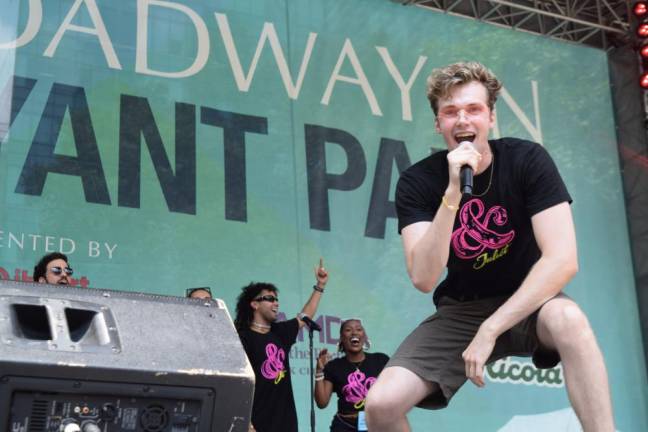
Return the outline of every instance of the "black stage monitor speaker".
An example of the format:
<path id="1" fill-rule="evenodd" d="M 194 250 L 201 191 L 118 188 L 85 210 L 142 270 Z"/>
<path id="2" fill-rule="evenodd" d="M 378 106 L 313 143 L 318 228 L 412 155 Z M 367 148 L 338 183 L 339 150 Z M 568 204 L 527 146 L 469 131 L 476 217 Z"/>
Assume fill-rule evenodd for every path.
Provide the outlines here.
<path id="1" fill-rule="evenodd" d="M 221 299 L 211 301 L 106 290 L 0 281 L 0 430 L 15 432 L 220 432 L 248 431 L 254 384 L 254 375 L 225 306 Z"/>

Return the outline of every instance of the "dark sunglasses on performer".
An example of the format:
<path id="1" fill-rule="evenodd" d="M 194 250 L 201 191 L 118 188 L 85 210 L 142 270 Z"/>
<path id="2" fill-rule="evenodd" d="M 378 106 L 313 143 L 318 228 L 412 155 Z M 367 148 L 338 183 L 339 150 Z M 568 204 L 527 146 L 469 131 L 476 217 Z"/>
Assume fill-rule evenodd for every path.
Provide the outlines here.
<path id="1" fill-rule="evenodd" d="M 254 299 L 256 301 L 260 301 L 275 302 L 279 302 L 279 298 L 277 296 L 271 295 L 263 295 L 265 296 L 261 296 Z"/>
<path id="2" fill-rule="evenodd" d="M 67 267 L 63 268 L 58 266 L 53 266 L 49 271 L 53 274 L 57 276 L 59 276 L 63 273 L 64 273 L 68 276 L 72 276 L 73 274 L 73 270 L 71 267 Z"/>

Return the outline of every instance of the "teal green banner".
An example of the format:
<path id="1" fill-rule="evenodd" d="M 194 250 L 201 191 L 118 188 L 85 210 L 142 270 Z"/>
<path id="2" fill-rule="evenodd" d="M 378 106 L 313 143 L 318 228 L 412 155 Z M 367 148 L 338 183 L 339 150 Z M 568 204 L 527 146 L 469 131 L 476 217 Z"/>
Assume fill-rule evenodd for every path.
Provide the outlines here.
<path id="1" fill-rule="evenodd" d="M 405 336 L 434 310 L 431 296 L 416 291 L 407 276 L 393 205 L 395 184 L 400 171 L 446 144 L 434 131 L 434 119 L 425 96 L 425 80 L 431 69 L 464 59 L 484 62 L 504 82 L 493 137 L 514 136 L 540 142 L 554 158 L 572 195 L 579 247 L 580 272 L 566 289 L 589 316 L 607 362 L 618 431 L 648 431 L 648 384 L 641 340 L 605 52 L 383 0 L 122 0 L 11 0 L 3 2 L 0 22 L 0 278 L 29 281 L 34 263 L 45 253 L 59 250 L 69 255 L 76 285 L 182 296 L 189 287 L 208 286 L 233 312 L 239 289 L 251 281 L 275 282 L 281 293 L 281 310 L 287 318 L 298 314 L 314 283 L 313 268 L 322 256 L 331 278 L 316 317 L 324 329 L 315 339 L 315 349 L 335 351 L 341 318 L 362 316 L 373 350 L 391 355 Z M 579 431 L 567 397 L 562 369 L 537 371 L 527 358 L 507 358 L 490 366 L 484 390 L 467 383 L 445 411 L 414 410 L 409 417 L 414 431 Z M 303 333 L 290 354 L 300 429 L 309 429 L 308 345 Z M 317 431 L 326 431 L 335 411 L 335 396 L 327 408 L 317 412 Z"/>

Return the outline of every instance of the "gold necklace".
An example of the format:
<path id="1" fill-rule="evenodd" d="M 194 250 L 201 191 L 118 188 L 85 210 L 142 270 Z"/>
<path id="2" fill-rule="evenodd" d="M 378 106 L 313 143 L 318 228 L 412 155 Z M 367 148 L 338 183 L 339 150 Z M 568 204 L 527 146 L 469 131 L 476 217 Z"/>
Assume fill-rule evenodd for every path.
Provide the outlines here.
<path id="1" fill-rule="evenodd" d="M 491 162 L 489 179 L 488 184 L 485 190 L 480 194 L 472 194 L 472 197 L 481 197 L 485 195 L 489 190 L 491 186 L 493 175 L 495 161 L 495 157 L 493 152 L 491 151 L 492 158 Z"/>
<path id="2" fill-rule="evenodd" d="M 250 325 L 261 329 L 271 329 L 271 326 L 269 325 L 258 323 L 257 323 L 253 321 Z"/>

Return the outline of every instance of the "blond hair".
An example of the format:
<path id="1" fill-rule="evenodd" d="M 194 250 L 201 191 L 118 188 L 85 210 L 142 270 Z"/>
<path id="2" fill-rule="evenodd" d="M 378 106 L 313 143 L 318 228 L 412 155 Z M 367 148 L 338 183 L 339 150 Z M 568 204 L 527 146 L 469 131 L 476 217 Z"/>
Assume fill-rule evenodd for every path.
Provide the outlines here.
<path id="1" fill-rule="evenodd" d="M 460 62 L 446 66 L 442 68 L 434 69 L 427 80 L 427 97 L 435 114 L 438 115 L 438 100 L 448 98 L 451 91 L 454 87 L 475 81 L 481 83 L 486 88 L 488 96 L 488 105 L 491 111 L 493 110 L 496 102 L 498 93 L 502 86 L 501 82 L 497 78 L 490 70 L 480 63 L 476 62 Z"/>

